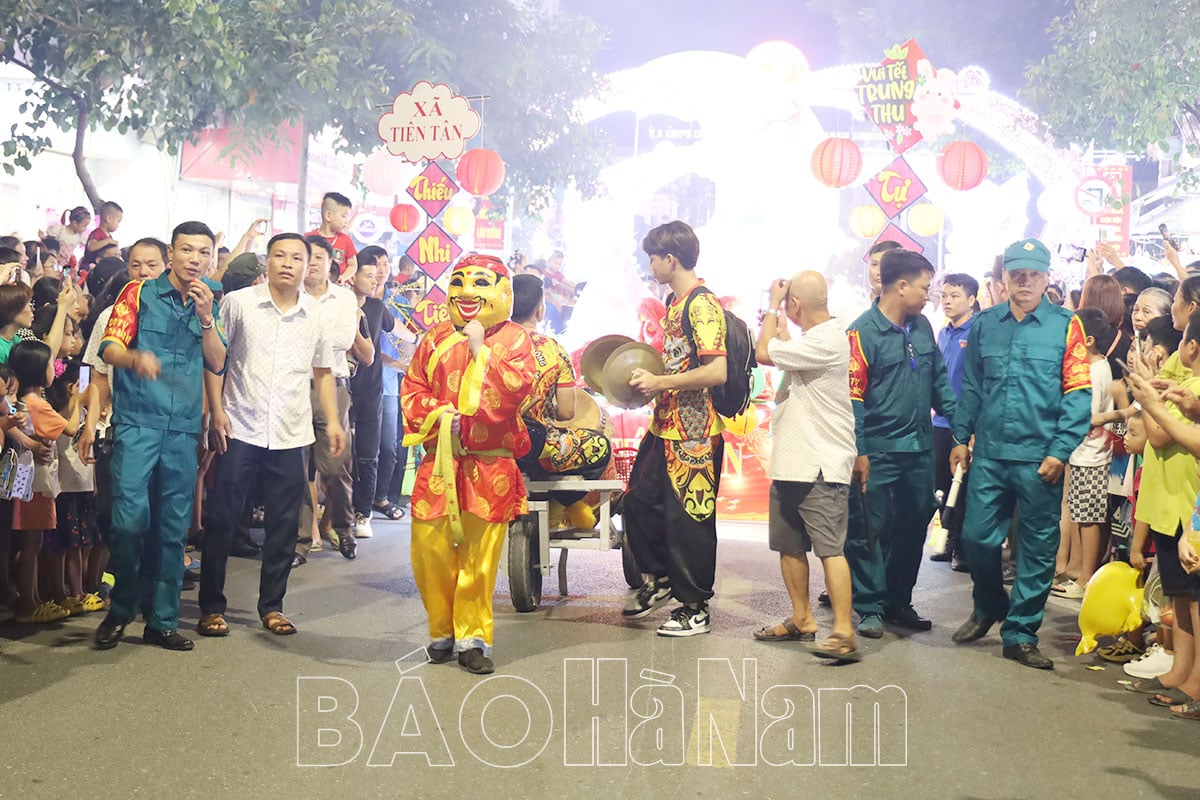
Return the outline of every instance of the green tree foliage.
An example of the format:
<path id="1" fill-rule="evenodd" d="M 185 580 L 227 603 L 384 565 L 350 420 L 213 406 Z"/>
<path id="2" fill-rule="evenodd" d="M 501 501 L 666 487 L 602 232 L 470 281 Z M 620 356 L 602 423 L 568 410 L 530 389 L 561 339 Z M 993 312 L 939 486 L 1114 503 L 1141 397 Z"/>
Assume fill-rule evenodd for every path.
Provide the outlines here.
<path id="1" fill-rule="evenodd" d="M 1200 5 L 1199 0 L 1155 0 L 1133 3 L 1122 0 L 1079 0 L 1069 13 L 1052 21 L 1053 52 L 1030 70 L 1028 96 L 1053 134 L 1059 139 L 1143 154 L 1153 144 L 1165 145 L 1175 135 L 1179 119 L 1185 115 L 1200 126 Z"/>
<path id="2" fill-rule="evenodd" d="M 574 176 L 585 190 L 593 189 L 603 150 L 574 114 L 574 102 L 596 90 L 589 59 L 601 40 L 592 24 L 570 15 L 539 16 L 522 0 L 488 4 L 446 0 L 436 4 L 419 0 L 72 0 L 0 0 L 0 59 L 26 67 L 38 80 L 25 105 L 33 121 L 16 123 L 3 147 L 4 169 L 26 168 L 49 144 L 50 127 L 76 131 L 75 170 L 94 205 L 100 201 L 83 159 L 84 136 L 95 128 L 140 133 L 172 153 L 208 125 L 225 124 L 243 134 L 236 146 L 250 150 L 275 135 L 280 123 L 302 123 L 312 133 L 328 125 L 342 131 L 342 149 L 368 149 L 379 142 L 375 128 L 380 106 L 421 79 L 444 80 L 464 94 L 486 94 L 484 141 L 507 159 L 515 186 L 540 196 Z"/>
<path id="3" fill-rule="evenodd" d="M 447 83 L 466 96 L 490 95 L 490 99 L 474 103 L 484 119 L 480 138 L 473 143 L 496 150 L 507 163 L 506 187 L 517 193 L 518 202 L 536 211 L 555 189 L 571 179 L 586 197 L 596 194 L 599 171 L 607 161 L 609 142 L 580 121 L 575 104 L 600 90 L 600 80 L 592 67 L 593 57 L 606 38 L 599 28 L 585 17 L 566 13 L 545 14 L 525 0 L 486 3 L 475 0 L 403 0 L 402 7 L 412 16 L 414 35 L 391 51 L 393 73 L 408 77 L 406 89 L 421 78 Z M 369 134 L 375 136 L 372 119 Z"/>
<path id="4" fill-rule="evenodd" d="M 30 111 L 33 121 L 14 124 L 3 150 L 5 169 L 28 168 L 33 157 L 49 146 L 48 125 L 76 132 L 75 160 L 78 176 L 94 205 L 100 201 L 82 157 L 86 131 L 97 128 L 148 135 L 171 153 L 209 124 L 224 123 L 244 129 L 243 146 L 251 148 L 263 138 L 273 136 L 279 123 L 305 120 L 310 130 L 368 113 L 389 87 L 387 70 L 371 62 L 363 41 L 404 36 L 406 17 L 386 0 L 315 2 L 305 0 L 165 0 L 159 4 L 129 0 L 0 0 L 0 59 L 28 68 L 38 81 L 23 109 Z"/>

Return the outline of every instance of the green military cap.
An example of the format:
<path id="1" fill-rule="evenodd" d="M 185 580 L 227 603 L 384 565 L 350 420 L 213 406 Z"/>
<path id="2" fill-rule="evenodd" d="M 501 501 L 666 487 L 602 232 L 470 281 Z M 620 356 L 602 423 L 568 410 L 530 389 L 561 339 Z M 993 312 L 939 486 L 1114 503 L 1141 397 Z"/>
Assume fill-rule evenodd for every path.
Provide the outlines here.
<path id="1" fill-rule="evenodd" d="M 1042 242 L 1035 238 L 1029 238 L 1017 242 L 1011 245 L 1004 251 L 1003 258 L 1005 269 L 1010 271 L 1026 269 L 1041 272 L 1048 272 L 1050 263 L 1050 252 Z"/>

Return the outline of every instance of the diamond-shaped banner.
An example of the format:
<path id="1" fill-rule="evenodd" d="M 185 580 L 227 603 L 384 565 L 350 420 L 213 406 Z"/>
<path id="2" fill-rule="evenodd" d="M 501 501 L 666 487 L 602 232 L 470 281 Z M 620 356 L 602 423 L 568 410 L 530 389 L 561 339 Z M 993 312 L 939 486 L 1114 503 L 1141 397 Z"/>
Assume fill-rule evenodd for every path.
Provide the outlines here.
<path id="1" fill-rule="evenodd" d="M 459 187 L 436 162 L 430 162 L 426 168 L 410 182 L 407 192 L 426 213 L 430 217 L 436 217 L 459 191 Z"/>
<path id="2" fill-rule="evenodd" d="M 923 253 L 925 248 L 918 242 L 893 223 L 889 223 L 886 227 L 873 243 L 872 247 L 882 241 L 890 241 L 895 242 L 900 245 L 903 249 L 910 250 L 919 254 Z M 869 260 L 869 256 L 864 254 L 863 261 L 866 262 Z"/>
<path id="3" fill-rule="evenodd" d="M 414 315 L 414 320 L 426 330 L 435 325 L 449 320 L 449 313 L 446 301 L 446 293 L 439 287 L 435 285 L 423 298 L 416 303 Z"/>
<path id="4" fill-rule="evenodd" d="M 430 222 L 423 232 L 412 242 L 406 253 L 426 275 L 436 281 L 457 258 L 462 253 L 462 249 L 449 234 L 436 223 Z"/>
<path id="5" fill-rule="evenodd" d="M 914 172 L 903 157 L 899 157 L 872 177 L 865 185 L 868 192 L 884 212 L 889 219 L 893 219 L 911 204 L 915 202 L 927 192 L 926 187 Z"/>

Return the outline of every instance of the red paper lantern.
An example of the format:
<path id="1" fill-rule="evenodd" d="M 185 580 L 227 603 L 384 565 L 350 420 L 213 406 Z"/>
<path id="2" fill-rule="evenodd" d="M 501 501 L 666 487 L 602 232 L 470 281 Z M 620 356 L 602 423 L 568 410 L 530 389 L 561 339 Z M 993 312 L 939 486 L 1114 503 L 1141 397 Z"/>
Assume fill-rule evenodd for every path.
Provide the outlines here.
<path id="1" fill-rule="evenodd" d="M 406 233 L 415 230 L 419 220 L 419 209 L 415 206 L 408 204 L 398 204 L 391 210 L 389 218 L 392 225 L 397 231 Z"/>
<path id="2" fill-rule="evenodd" d="M 493 150 L 475 148 L 463 154 L 456 167 L 456 176 L 461 187 L 471 195 L 484 196 L 494 193 L 503 183 L 506 173 L 506 167 L 499 155 Z"/>
<path id="3" fill-rule="evenodd" d="M 860 174 L 862 166 L 861 151 L 855 142 L 846 137 L 831 137 L 819 144 L 814 151 L 811 164 L 815 176 L 824 184 L 832 188 L 841 188 L 854 182 Z"/>
<path id="4" fill-rule="evenodd" d="M 973 189 L 983 181 L 988 171 L 988 160 L 985 152 L 978 144 L 966 141 L 956 141 L 946 146 L 939 156 L 938 167 L 941 177 L 950 188 L 961 191 Z"/>

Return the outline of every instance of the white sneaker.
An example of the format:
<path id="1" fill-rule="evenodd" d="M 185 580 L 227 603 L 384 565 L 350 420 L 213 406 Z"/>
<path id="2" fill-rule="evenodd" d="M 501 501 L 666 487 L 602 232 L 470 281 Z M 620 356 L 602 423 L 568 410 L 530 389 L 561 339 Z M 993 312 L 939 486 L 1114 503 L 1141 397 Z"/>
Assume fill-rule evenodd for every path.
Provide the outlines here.
<path id="1" fill-rule="evenodd" d="M 1085 587 L 1074 580 L 1069 579 L 1052 587 L 1052 591 L 1056 596 L 1071 599 L 1083 599 L 1085 592 Z"/>
<path id="2" fill-rule="evenodd" d="M 631 591 L 622 613 L 626 619 L 640 619 L 648 615 L 671 599 L 671 590 L 669 578 L 664 578 L 658 579 L 651 578 L 641 587 Z"/>
<path id="3" fill-rule="evenodd" d="M 662 636 L 679 637 L 684 637 L 707 633 L 710 631 L 710 618 L 707 602 L 694 609 L 686 605 L 681 606 L 672 613 L 671 619 L 657 629 L 657 634 Z"/>
<path id="4" fill-rule="evenodd" d="M 355 528 L 354 533 L 356 538 L 361 539 L 371 538 L 373 534 L 370 521 L 365 515 L 355 513 Z"/>
<path id="5" fill-rule="evenodd" d="M 1123 665 L 1124 672 L 1130 677 L 1146 679 L 1155 678 L 1168 672 L 1173 664 L 1173 655 L 1168 653 L 1158 644 L 1154 644 L 1140 657 Z"/>

